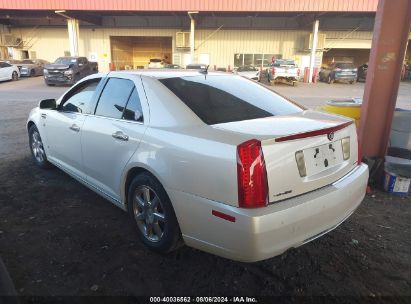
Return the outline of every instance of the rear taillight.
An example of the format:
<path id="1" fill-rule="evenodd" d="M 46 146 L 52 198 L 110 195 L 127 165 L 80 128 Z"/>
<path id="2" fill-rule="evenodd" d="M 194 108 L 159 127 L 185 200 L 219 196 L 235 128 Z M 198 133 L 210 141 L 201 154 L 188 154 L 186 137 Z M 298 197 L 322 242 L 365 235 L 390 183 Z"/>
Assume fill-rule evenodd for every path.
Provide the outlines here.
<path id="1" fill-rule="evenodd" d="M 272 68 L 271 71 L 272 76 L 275 76 L 276 71 L 275 68 Z"/>
<path id="2" fill-rule="evenodd" d="M 342 69 L 338 68 L 336 68 L 335 71 L 338 72 L 342 71 Z"/>
<path id="3" fill-rule="evenodd" d="M 297 76 L 299 77 L 301 72 L 299 68 L 297 71 Z"/>
<path id="4" fill-rule="evenodd" d="M 260 141 L 254 139 L 245 142 L 237 146 L 237 165 L 238 191 L 239 207 L 246 208 L 252 208 L 263 207 L 268 204 L 268 188 L 266 168 Z"/>

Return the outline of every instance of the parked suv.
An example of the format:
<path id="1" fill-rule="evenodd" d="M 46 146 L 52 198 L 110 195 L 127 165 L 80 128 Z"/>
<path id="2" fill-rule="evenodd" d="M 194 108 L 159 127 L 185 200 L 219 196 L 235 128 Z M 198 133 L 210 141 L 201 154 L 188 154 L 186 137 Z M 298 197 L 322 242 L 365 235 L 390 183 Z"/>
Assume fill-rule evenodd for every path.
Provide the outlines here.
<path id="1" fill-rule="evenodd" d="M 98 72 L 98 65 L 96 62 L 92 62 L 88 61 L 86 57 L 60 57 L 53 63 L 45 66 L 44 71 L 44 75 L 45 83 L 48 85 L 65 84 L 72 85 L 84 77 Z"/>
<path id="2" fill-rule="evenodd" d="M 327 67 L 323 66 L 319 74 L 320 81 L 324 81 L 330 84 L 336 81 L 345 81 L 351 84 L 355 83 L 357 79 L 357 68 L 351 63 L 334 63 Z"/>

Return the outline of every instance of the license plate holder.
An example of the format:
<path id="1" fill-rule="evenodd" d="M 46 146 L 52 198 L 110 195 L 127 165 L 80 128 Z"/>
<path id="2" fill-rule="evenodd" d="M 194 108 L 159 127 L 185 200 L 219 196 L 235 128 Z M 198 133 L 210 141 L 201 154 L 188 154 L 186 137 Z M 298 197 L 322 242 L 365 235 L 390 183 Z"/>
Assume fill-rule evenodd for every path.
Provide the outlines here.
<path id="1" fill-rule="evenodd" d="M 313 175 L 339 165 L 343 160 L 341 140 L 332 142 L 319 146 L 314 147 L 303 150 L 305 163 L 306 166 L 307 176 Z"/>

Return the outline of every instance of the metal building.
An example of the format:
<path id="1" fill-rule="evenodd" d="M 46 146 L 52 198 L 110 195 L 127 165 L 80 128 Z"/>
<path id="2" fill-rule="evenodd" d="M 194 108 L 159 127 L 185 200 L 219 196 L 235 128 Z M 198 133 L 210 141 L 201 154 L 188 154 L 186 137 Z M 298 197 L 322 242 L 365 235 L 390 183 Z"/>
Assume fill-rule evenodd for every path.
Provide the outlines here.
<path id="1" fill-rule="evenodd" d="M 100 70 L 141 68 L 147 66 L 149 59 L 156 58 L 183 66 L 191 62 L 208 64 L 212 67 L 229 69 L 243 65 L 267 65 L 273 57 L 293 59 L 303 68 L 312 65 L 316 67 L 335 61 L 351 61 L 357 66 L 367 62 L 372 40 L 372 32 L 378 0 L 316 0 L 218 1 L 214 0 L 202 1 L 187 0 L 171 1 L 162 0 L 144 1 L 109 0 L 79 1 L 53 0 L 48 1 L 0 0 L 0 56 L 17 59 L 38 58 L 54 61 L 57 57 L 72 54 L 81 55 L 99 63 Z M 312 30 L 315 19 L 319 21 L 319 31 Z M 312 43 L 315 35 L 317 49 L 312 53 Z"/>

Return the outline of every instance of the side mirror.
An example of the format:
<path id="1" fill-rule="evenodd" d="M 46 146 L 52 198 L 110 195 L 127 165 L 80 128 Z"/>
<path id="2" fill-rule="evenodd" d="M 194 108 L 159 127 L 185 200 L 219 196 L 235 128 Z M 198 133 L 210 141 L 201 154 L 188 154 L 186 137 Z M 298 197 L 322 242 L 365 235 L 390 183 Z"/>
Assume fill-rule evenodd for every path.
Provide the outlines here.
<path id="1" fill-rule="evenodd" d="M 56 101 L 55 99 L 45 99 L 40 101 L 39 106 L 40 109 L 46 109 L 55 110 L 57 108 Z"/>

